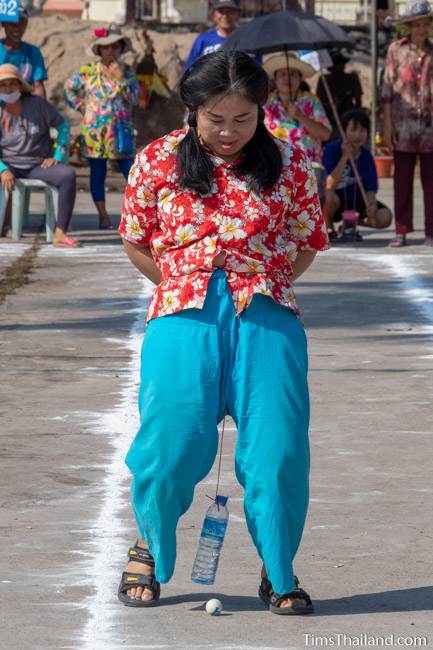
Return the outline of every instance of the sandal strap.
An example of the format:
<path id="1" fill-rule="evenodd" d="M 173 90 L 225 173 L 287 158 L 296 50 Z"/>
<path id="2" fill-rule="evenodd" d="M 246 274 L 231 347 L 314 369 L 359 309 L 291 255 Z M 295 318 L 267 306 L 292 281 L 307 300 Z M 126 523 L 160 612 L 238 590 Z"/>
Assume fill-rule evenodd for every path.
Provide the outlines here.
<path id="1" fill-rule="evenodd" d="M 151 568 L 155 568 L 155 562 L 153 557 L 148 550 L 149 549 L 144 549 L 140 547 L 136 544 L 135 546 L 130 548 L 128 552 L 128 559 L 131 561 L 139 562 Z"/>
<path id="2" fill-rule="evenodd" d="M 122 575 L 121 583 L 119 588 L 119 592 L 126 593 L 129 589 L 133 588 L 142 587 L 149 587 L 155 597 L 158 590 L 159 584 L 154 576 L 146 576 L 142 574 L 132 573 L 128 572 L 124 572 Z"/>
<path id="3" fill-rule="evenodd" d="M 294 599 L 305 600 L 306 606 L 310 606 L 312 604 L 312 600 L 307 592 L 299 586 L 299 579 L 294 575 L 295 585 L 295 589 L 291 592 L 280 594 L 274 591 L 271 583 L 267 577 L 262 579 L 262 589 L 268 593 L 269 599 L 271 604 L 277 607 L 281 604 L 282 601 L 287 599 L 296 600 Z"/>
<path id="4" fill-rule="evenodd" d="M 282 601 L 289 599 L 294 600 L 296 599 L 305 601 L 306 607 L 312 604 L 311 598 L 308 593 L 303 590 L 305 589 L 298 587 L 291 592 L 284 594 L 280 594 L 273 592 L 270 596 L 270 600 L 271 604 L 278 607 Z"/>

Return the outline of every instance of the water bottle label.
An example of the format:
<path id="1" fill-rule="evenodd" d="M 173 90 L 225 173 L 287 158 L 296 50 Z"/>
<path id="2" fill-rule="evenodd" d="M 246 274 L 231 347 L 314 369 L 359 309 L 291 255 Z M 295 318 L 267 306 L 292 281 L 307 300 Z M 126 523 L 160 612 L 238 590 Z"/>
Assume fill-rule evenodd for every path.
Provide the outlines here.
<path id="1" fill-rule="evenodd" d="M 227 522 L 225 521 L 219 521 L 212 519 L 206 518 L 204 522 L 201 536 L 205 538 L 212 539 L 216 539 L 222 542 L 224 538 Z"/>

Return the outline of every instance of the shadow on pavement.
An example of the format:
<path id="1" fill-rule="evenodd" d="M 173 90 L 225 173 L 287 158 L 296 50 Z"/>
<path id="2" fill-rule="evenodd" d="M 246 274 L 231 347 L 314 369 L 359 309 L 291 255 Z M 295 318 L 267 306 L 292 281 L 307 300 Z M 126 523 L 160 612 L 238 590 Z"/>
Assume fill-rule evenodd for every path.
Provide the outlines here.
<path id="1" fill-rule="evenodd" d="M 195 607 L 191 607 L 189 611 L 203 611 L 206 603 L 209 599 L 216 598 L 220 599 L 223 605 L 224 612 L 255 611 L 264 610 L 264 606 L 258 597 L 246 596 L 226 595 L 221 593 L 209 592 L 182 594 L 165 598 L 161 597 L 161 605 L 172 605 L 184 603 L 198 603 Z"/>
<path id="2" fill-rule="evenodd" d="M 433 586 L 427 586 L 391 591 L 387 591 L 374 593 L 360 594 L 342 598 L 325 600 L 315 600 L 316 615 L 347 615 L 386 612 L 405 612 L 431 610 L 433 606 Z"/>
<path id="3" fill-rule="evenodd" d="M 433 601 L 433 586 L 427 586 L 400 590 L 361 594 L 341 598 L 322 600 L 314 599 L 315 609 L 315 616 L 349 615 L 369 613 L 427 611 L 432 609 Z M 265 611 L 265 608 L 258 597 L 229 595 L 212 592 L 182 594 L 161 599 L 161 606 L 186 603 L 197 604 L 189 611 L 203 611 L 207 601 L 212 598 L 219 598 L 223 604 L 224 612 L 257 611 Z"/>

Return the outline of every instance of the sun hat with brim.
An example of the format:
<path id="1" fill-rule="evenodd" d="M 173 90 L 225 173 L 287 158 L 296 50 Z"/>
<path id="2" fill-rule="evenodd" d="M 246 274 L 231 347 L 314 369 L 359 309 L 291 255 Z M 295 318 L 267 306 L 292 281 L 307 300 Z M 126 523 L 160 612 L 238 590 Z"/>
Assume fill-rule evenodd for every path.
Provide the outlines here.
<path id="1" fill-rule="evenodd" d="M 0 82 L 13 79 L 18 81 L 21 85 L 24 92 L 32 94 L 33 88 L 23 79 L 21 74 L 17 67 L 11 64 L 2 64 L 0 67 Z"/>
<path id="2" fill-rule="evenodd" d="M 104 46 L 111 45 L 118 42 L 123 42 L 124 44 L 123 53 L 131 50 L 132 48 L 130 39 L 126 36 L 122 34 L 120 30 L 115 28 L 107 29 L 109 28 L 100 28 L 93 31 L 93 40 L 88 49 L 88 54 L 99 56 L 99 47 Z"/>
<path id="3" fill-rule="evenodd" d="M 315 72 L 314 68 L 308 64 L 300 60 L 297 56 L 295 52 L 289 51 L 287 52 L 280 52 L 267 55 L 263 58 L 263 67 L 271 79 L 273 78 L 276 71 L 282 69 L 298 70 L 303 78 L 307 78 L 313 76 Z"/>
<path id="4" fill-rule="evenodd" d="M 430 4 L 427 0 L 409 0 L 406 5 L 405 10 L 403 15 L 397 18 L 394 22 L 394 24 L 402 24 L 409 23 L 422 18 L 429 18 L 433 19 L 433 10 Z"/>

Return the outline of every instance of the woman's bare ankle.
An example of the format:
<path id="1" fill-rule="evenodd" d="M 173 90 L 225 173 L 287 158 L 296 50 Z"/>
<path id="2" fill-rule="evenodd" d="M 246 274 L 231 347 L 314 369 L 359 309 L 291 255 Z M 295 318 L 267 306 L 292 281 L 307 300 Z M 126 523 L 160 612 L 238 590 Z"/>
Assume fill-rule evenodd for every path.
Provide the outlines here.
<path id="1" fill-rule="evenodd" d="M 145 541 L 140 538 L 138 538 L 137 542 L 137 546 L 144 549 L 148 549 L 148 547 Z"/>

